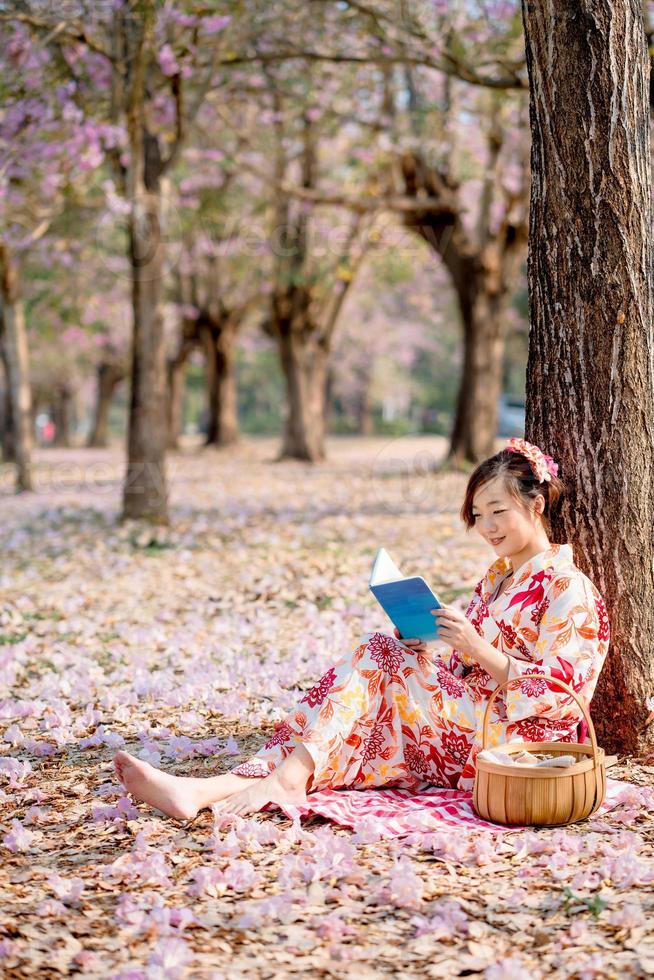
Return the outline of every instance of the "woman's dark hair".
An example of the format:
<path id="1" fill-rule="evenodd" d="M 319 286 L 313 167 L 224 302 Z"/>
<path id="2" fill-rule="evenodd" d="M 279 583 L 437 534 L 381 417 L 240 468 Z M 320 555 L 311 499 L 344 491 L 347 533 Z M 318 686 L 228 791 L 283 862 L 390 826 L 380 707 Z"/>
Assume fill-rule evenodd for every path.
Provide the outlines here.
<path id="1" fill-rule="evenodd" d="M 473 514 L 473 499 L 477 490 L 494 478 L 502 477 L 510 495 L 532 510 L 532 502 L 539 494 L 544 497 L 545 507 L 541 518 L 547 534 L 551 534 L 551 518 L 561 505 L 564 494 L 564 485 L 558 477 L 552 476 L 550 481 L 539 481 L 533 470 L 529 460 L 522 454 L 505 449 L 479 464 L 469 478 L 460 515 L 468 530 L 475 525 Z"/>

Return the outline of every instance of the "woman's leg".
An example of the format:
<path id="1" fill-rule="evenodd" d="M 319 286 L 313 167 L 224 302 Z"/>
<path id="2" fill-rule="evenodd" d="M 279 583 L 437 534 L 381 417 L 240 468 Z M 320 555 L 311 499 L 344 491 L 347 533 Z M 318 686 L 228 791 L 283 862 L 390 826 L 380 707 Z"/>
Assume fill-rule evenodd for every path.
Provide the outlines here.
<path id="1" fill-rule="evenodd" d="M 250 785 L 227 797 L 221 797 L 215 809 L 235 814 L 241 814 L 258 811 L 268 803 L 292 804 L 297 805 L 307 801 L 307 788 L 315 770 L 315 763 L 304 744 L 298 744 L 291 751 L 270 774 L 262 778 L 249 779 Z M 212 799 L 211 803 L 217 802 Z"/>
<path id="2" fill-rule="evenodd" d="M 368 635 L 358 647 L 331 668 L 277 727 L 276 733 L 256 755 L 233 770 L 236 774 L 254 777 L 254 786 L 220 802 L 217 809 L 228 812 L 242 813 L 260 809 L 268 802 L 289 801 L 275 774 L 285 775 L 286 762 L 294 758 L 300 744 L 312 758 L 314 766 L 310 789 L 394 786 L 417 790 L 431 784 L 450 785 L 440 756 L 434 756 L 428 735 L 440 742 L 430 724 L 435 710 L 434 700 L 441 706 L 443 695 L 439 678 L 441 669 L 451 676 L 444 666 L 437 667 L 427 658 L 418 658 L 413 651 L 390 635 L 376 633 Z M 260 775 L 267 772 L 271 774 L 261 781 Z M 279 762 L 280 750 L 284 761 Z"/>
<path id="3" fill-rule="evenodd" d="M 116 755 L 116 770 L 127 789 L 136 797 L 173 816 L 188 820 L 202 808 L 224 800 L 221 810 L 242 813 L 259 810 L 268 802 L 302 802 L 308 789 L 395 786 L 417 790 L 426 785 L 455 786 L 470 737 L 468 695 L 465 682 L 455 677 L 440 663 L 431 663 L 389 635 L 374 632 L 327 671 L 277 727 L 274 735 L 253 757 L 223 775 L 199 779 L 168 775 L 122 752 Z"/>
<path id="4" fill-rule="evenodd" d="M 228 772 L 217 776 L 204 778 L 175 776 L 165 772 L 121 750 L 114 757 L 114 767 L 117 775 L 124 787 L 136 800 L 144 802 L 177 819 L 186 820 L 193 818 L 199 810 L 250 785 L 251 780 Z"/>
<path id="5" fill-rule="evenodd" d="M 290 714 L 276 726 L 276 732 L 255 756 L 226 773 L 212 777 L 177 777 L 158 769 L 126 752 L 118 752 L 114 758 L 114 767 L 119 779 L 134 799 L 145 802 L 178 819 L 191 819 L 201 809 L 246 790 L 248 808 L 257 807 L 252 791 L 257 783 L 266 783 L 262 795 L 270 794 L 269 802 L 300 802 L 316 769 L 324 770 L 333 745 L 342 741 L 361 713 L 373 707 L 367 698 L 359 697 L 346 709 L 339 708 L 339 692 L 349 685 L 357 672 L 356 664 L 360 661 L 366 648 L 364 643 L 342 658 L 309 690 Z M 233 801 L 236 806 L 246 802 L 245 798 Z M 309 751 L 304 746 L 309 740 L 313 740 Z"/>

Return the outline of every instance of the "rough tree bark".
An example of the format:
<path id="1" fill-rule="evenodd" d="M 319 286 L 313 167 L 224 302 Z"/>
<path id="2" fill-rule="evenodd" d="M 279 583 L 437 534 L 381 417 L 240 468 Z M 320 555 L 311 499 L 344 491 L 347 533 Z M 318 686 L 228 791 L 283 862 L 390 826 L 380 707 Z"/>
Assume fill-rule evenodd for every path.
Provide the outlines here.
<path id="1" fill-rule="evenodd" d="M 7 362 L 5 346 L 3 340 L 3 324 L 0 307 L 0 362 L 2 366 L 2 376 L 0 388 L 0 455 L 3 461 L 10 462 L 15 462 L 15 454 L 11 400 L 11 393 L 9 383 L 9 371 Z"/>
<path id="2" fill-rule="evenodd" d="M 125 366 L 117 359 L 111 358 L 99 362 L 97 369 L 97 383 L 96 402 L 93 427 L 88 442 L 88 448 L 107 448 L 109 441 L 109 434 L 108 429 L 109 413 L 114 392 L 119 383 L 125 378 L 126 374 Z"/>
<path id="3" fill-rule="evenodd" d="M 165 466 L 165 450 L 167 442 L 166 407 L 166 376 L 163 322 L 161 313 L 162 279 L 161 203 L 158 193 L 152 193 L 142 186 L 136 192 L 129 221 L 130 253 L 133 273 L 132 300 L 134 313 L 128 443 L 128 464 L 123 496 L 123 516 L 129 518 L 144 518 L 157 523 L 168 523 Z"/>
<path id="4" fill-rule="evenodd" d="M 56 386 L 51 403 L 51 413 L 55 428 L 54 447 L 71 447 L 71 429 L 73 405 L 73 392 L 66 383 Z"/>
<path id="5" fill-rule="evenodd" d="M 360 435 L 368 437 L 374 434 L 373 404 L 372 393 L 372 360 L 362 368 L 359 374 L 360 393 L 357 402 L 357 427 Z"/>
<path id="6" fill-rule="evenodd" d="M 161 310 L 165 247 L 162 229 L 162 199 L 161 178 L 170 160 L 163 160 L 158 137 L 151 135 L 146 126 L 147 75 L 148 61 L 154 49 L 155 0 L 144 0 L 139 6 L 139 17 L 133 17 L 121 10 L 116 13 L 115 54 L 117 59 L 131 56 L 131 69 L 128 85 L 123 77 L 114 75 L 114 98 L 124 106 L 129 140 L 129 162 L 124 178 L 127 199 L 130 205 L 128 220 L 129 255 L 132 273 L 132 296 L 133 324 L 127 470 L 123 491 L 123 518 L 144 518 L 154 523 L 168 523 L 165 453 L 168 435 L 166 420 L 166 372 L 163 321 Z M 180 107 L 177 103 L 178 123 L 182 124 Z"/>
<path id="7" fill-rule="evenodd" d="M 3 357 L 6 368 L 13 427 L 13 448 L 16 465 L 16 492 L 33 490 L 31 459 L 33 444 L 31 404 L 31 390 L 29 374 L 29 360 L 24 308 L 20 288 L 20 271 L 15 257 L 6 246 L 0 243 L 0 299 L 2 306 L 2 333 Z"/>
<path id="8" fill-rule="evenodd" d="M 199 348 L 204 353 L 206 366 L 207 430 L 205 445 L 224 447 L 234 444 L 240 437 L 238 422 L 236 373 L 236 342 L 239 332 L 251 310 L 261 302 L 258 289 L 236 302 L 229 298 L 223 286 L 220 264 L 217 255 L 206 255 L 200 264 L 196 259 L 192 271 L 177 271 L 178 300 L 182 305 L 194 307 L 195 317 L 183 316 L 177 353 L 169 364 L 169 412 L 170 446 L 176 446 L 181 426 L 181 415 L 186 363 L 192 351 Z"/>
<path id="9" fill-rule="evenodd" d="M 194 346 L 182 343 L 175 356 L 167 364 L 168 378 L 168 448 L 173 449 L 179 448 L 179 438 L 182 432 L 183 424 L 183 410 L 187 363 L 190 354 Z"/>
<path id="10" fill-rule="evenodd" d="M 202 325 L 203 345 L 205 351 L 207 371 L 207 398 L 208 420 L 205 444 L 222 447 L 236 443 L 239 439 L 236 374 L 236 337 L 240 319 L 234 320 L 228 314 L 217 317 L 206 317 Z"/>
<path id="11" fill-rule="evenodd" d="M 210 254 L 205 259 L 204 289 L 205 299 L 198 322 L 206 358 L 207 396 L 207 432 L 205 444 L 220 447 L 225 447 L 238 442 L 239 436 L 236 373 L 236 339 L 249 311 L 257 301 L 256 294 L 247 297 L 238 304 L 228 301 L 224 287 L 222 271 L 217 254 Z M 202 291 L 198 282 L 195 286 L 196 295 Z"/>
<path id="12" fill-rule="evenodd" d="M 317 299 L 308 241 L 309 217 L 305 206 L 280 193 L 277 199 L 275 222 L 275 247 L 277 258 L 270 317 L 263 329 L 277 341 L 286 387 L 286 412 L 283 440 L 278 459 L 292 458 L 317 463 L 325 458 L 326 411 L 329 358 L 335 327 L 345 299 L 365 255 L 366 245 L 360 236 L 361 216 L 354 216 L 342 247 L 333 265 L 331 286 L 321 299 Z M 301 186 L 305 189 L 315 187 L 317 172 L 317 150 L 311 122 L 306 117 L 303 122 L 303 144 Z M 280 136 L 276 164 L 276 181 L 282 184 L 287 163 Z"/>
<path id="13" fill-rule="evenodd" d="M 649 63 L 640 0 L 563 0 L 555 5 L 522 0 L 531 96 L 532 182 L 528 271 L 531 327 L 527 382 L 527 437 L 556 458 L 569 493 L 554 530 L 555 540 L 571 542 L 577 563 L 595 583 L 607 602 L 612 630 L 612 644 L 593 699 L 593 717 L 600 741 L 608 751 L 635 751 L 652 740 L 654 729 L 644 729 L 645 698 L 654 692 L 654 494 L 654 337 L 652 323 L 652 221 L 649 112 Z"/>
<path id="14" fill-rule="evenodd" d="M 183 313 L 180 320 L 177 348 L 174 354 L 167 362 L 168 389 L 167 424 L 168 428 L 168 449 L 179 449 L 179 440 L 183 426 L 183 411 L 188 359 L 193 351 L 202 344 L 198 323 L 198 317 L 193 317 Z M 184 272 L 178 267 L 175 272 L 177 295 L 177 302 L 183 306 L 199 307 L 197 278 L 195 274 Z"/>
<path id="15" fill-rule="evenodd" d="M 304 335 L 289 322 L 277 321 L 279 351 L 287 392 L 287 410 L 284 435 L 280 458 L 292 458 L 315 462 L 325 459 L 325 432 L 326 388 L 329 350 L 320 339 Z"/>

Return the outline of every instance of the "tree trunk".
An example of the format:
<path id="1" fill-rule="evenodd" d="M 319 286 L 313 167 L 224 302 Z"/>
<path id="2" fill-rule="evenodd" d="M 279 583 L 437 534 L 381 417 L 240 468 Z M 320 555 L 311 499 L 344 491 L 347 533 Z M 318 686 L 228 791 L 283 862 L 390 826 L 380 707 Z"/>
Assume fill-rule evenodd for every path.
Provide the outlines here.
<path id="1" fill-rule="evenodd" d="M 325 430 L 327 432 L 331 431 L 333 422 L 334 406 L 334 371 L 332 366 L 327 367 L 325 381 L 325 403 L 324 408 Z"/>
<path id="2" fill-rule="evenodd" d="M 96 404 L 93 428 L 88 443 L 88 448 L 106 448 L 109 443 L 109 432 L 108 428 L 109 414 L 112 398 L 116 387 L 124 377 L 124 372 L 110 362 L 103 362 L 98 365 L 97 372 L 97 391 Z"/>
<path id="3" fill-rule="evenodd" d="M 0 357 L 3 367 L 4 375 L 2 387 L 0 391 L 0 454 L 4 462 L 15 462 L 15 451 L 13 429 L 13 422 L 11 412 L 11 394 L 8 379 L 9 374 L 7 364 L 5 347 L 3 342 L 2 325 L 0 320 Z"/>
<path id="4" fill-rule="evenodd" d="M 501 393 L 505 332 L 507 296 L 495 301 L 486 291 L 474 297 L 464 296 L 461 303 L 463 324 L 463 363 L 448 457 L 456 466 L 465 461 L 479 461 L 493 455 L 498 423 L 498 400 Z"/>
<path id="5" fill-rule="evenodd" d="M 291 329 L 281 329 L 278 334 L 282 367 L 287 387 L 287 410 L 284 435 L 280 458 L 291 458 L 315 462 L 325 459 L 325 400 L 328 362 L 328 353 L 322 345 L 310 337 L 305 340 L 299 331 Z"/>
<path id="6" fill-rule="evenodd" d="M 23 303 L 20 294 L 19 270 L 15 260 L 6 246 L 0 245 L 0 293 L 2 300 L 3 337 L 4 353 L 11 406 L 11 417 L 13 421 L 14 450 L 16 465 L 16 492 L 33 490 L 31 458 L 33 445 L 28 347 Z"/>
<path id="7" fill-rule="evenodd" d="M 187 365 L 187 354 L 185 353 L 168 362 L 168 448 L 173 449 L 179 448 L 179 440 L 183 427 L 183 412 Z"/>
<path id="8" fill-rule="evenodd" d="M 506 310 L 517 283 L 526 245 L 526 213 L 527 188 L 506 197 L 500 228 L 491 232 L 491 215 L 496 167 L 500 145 L 495 138 L 491 150 L 490 177 L 486 180 L 480 204 L 476 237 L 471 237 L 462 220 L 463 207 L 458 198 L 457 185 L 448 174 L 429 168 L 419 154 L 405 153 L 400 161 L 407 194 L 413 197 L 426 193 L 441 208 L 405 215 L 405 225 L 415 230 L 441 258 L 450 275 L 460 308 L 463 330 L 463 366 L 448 457 L 456 466 L 463 462 L 477 463 L 493 454 L 498 421 L 498 407 L 505 340 Z"/>
<path id="9" fill-rule="evenodd" d="M 636 751 L 653 741 L 654 727 L 644 728 L 645 698 L 654 692 L 654 601 L 654 382 L 652 308 L 652 222 L 649 111 L 649 66 L 640 0 L 563 0 L 555 5 L 523 0 L 523 12 L 531 96 L 532 184 L 528 270 L 531 324 L 527 382 L 527 438 L 558 460 L 568 496 L 554 528 L 555 541 L 570 540 L 578 565 L 589 575 L 607 602 L 613 642 L 593 699 L 593 716 L 600 742 L 609 751 Z"/>
<path id="10" fill-rule="evenodd" d="M 55 431 L 54 446 L 59 447 L 70 447 L 71 443 L 70 437 L 72 402 L 72 393 L 67 385 L 61 385 L 56 388 L 55 395 L 51 408 L 53 420 L 55 425 Z"/>
<path id="11" fill-rule="evenodd" d="M 361 436 L 369 437 L 374 434 L 373 406 L 372 395 L 372 364 L 369 369 L 364 370 L 360 379 L 361 388 L 359 397 L 357 400 L 357 419 L 358 431 Z"/>
<path id="12" fill-rule="evenodd" d="M 116 16 L 118 47 L 124 47 L 130 67 L 129 84 L 125 89 L 122 72 L 114 72 L 112 98 L 123 100 L 128 138 L 128 163 L 123 172 L 127 199 L 130 207 L 128 224 L 129 252 L 132 280 L 133 327 L 127 470 L 123 491 L 123 518 L 145 519 L 153 523 L 168 524 L 165 457 L 168 435 L 167 426 L 165 345 L 161 305 L 166 245 L 162 227 L 163 201 L 162 175 L 181 144 L 183 124 L 181 115 L 177 117 L 178 137 L 167 158 L 163 159 L 159 139 L 147 129 L 151 95 L 148 78 L 151 59 L 156 48 L 155 33 L 156 5 L 154 0 L 141 0 L 134 12 L 120 5 Z"/>
<path id="13" fill-rule="evenodd" d="M 146 519 L 156 523 L 168 523 L 165 454 L 167 439 L 166 382 L 165 348 L 161 304 L 164 244 L 161 229 L 161 200 L 159 186 L 141 191 L 132 203 L 129 225 L 132 277 L 133 330 L 127 473 L 123 495 L 123 517 Z"/>
<path id="14" fill-rule="evenodd" d="M 210 343 L 206 345 L 207 358 L 213 362 L 208 367 L 208 425 L 206 445 L 227 446 L 237 442 L 239 437 L 237 401 L 235 331 L 233 327 L 228 324 L 215 327 Z"/>

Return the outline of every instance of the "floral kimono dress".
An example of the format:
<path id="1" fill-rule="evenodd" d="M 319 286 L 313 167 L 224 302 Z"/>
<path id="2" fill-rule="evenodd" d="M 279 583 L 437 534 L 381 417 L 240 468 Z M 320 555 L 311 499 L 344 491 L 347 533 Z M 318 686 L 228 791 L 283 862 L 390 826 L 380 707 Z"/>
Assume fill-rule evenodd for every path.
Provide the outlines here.
<path id="1" fill-rule="evenodd" d="M 357 647 L 332 665 L 283 720 L 259 752 L 232 770 L 236 775 L 256 777 L 265 776 L 300 742 L 309 751 L 316 766 L 308 789 L 396 786 L 418 791 L 432 785 L 469 790 L 473 788 L 476 756 L 481 748 L 483 718 L 487 702 L 498 683 L 467 654 L 439 644 L 418 655 L 389 634 L 365 634 Z M 554 544 L 520 566 L 514 576 L 510 558 L 496 559 L 476 587 L 465 615 L 484 639 L 509 657 L 509 680 L 531 672 L 544 677 L 510 685 L 493 703 L 489 725 L 489 746 L 515 741 L 577 741 L 581 713 L 574 699 L 546 681 L 550 678 L 562 679 L 589 705 L 609 644 L 609 622 L 604 602 L 590 579 L 575 565 L 570 544 Z"/>

